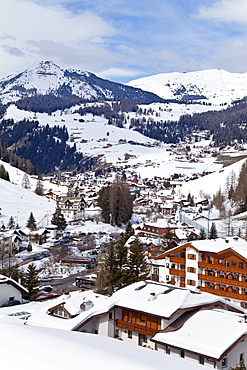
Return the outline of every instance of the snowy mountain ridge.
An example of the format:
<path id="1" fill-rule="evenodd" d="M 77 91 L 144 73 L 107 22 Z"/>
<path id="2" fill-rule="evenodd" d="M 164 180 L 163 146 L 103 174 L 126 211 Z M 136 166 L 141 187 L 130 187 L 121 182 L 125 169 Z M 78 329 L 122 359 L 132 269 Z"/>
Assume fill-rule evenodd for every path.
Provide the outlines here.
<path id="1" fill-rule="evenodd" d="M 146 92 L 139 89 L 102 79 L 89 72 L 84 72 L 79 70 L 62 68 L 51 61 L 42 61 L 36 65 L 34 65 L 22 72 L 15 75 L 10 75 L 0 80 L 0 101 L 4 104 L 16 101 L 23 98 L 41 95 L 45 95 L 49 94 L 62 97 L 68 97 L 75 96 L 87 101 L 106 100 L 130 99 L 134 102 L 143 103 L 150 103 L 156 101 L 162 101 L 161 98 L 152 93 Z"/>
<path id="2" fill-rule="evenodd" d="M 164 73 L 138 79 L 130 81 L 127 85 L 140 88 L 146 91 L 152 92 L 158 95 L 164 99 L 187 100 L 202 100 L 214 104 L 219 104 L 230 103 L 235 100 L 244 98 L 247 94 L 247 73 L 233 73 L 220 69 L 210 69 L 201 71 L 178 73 L 180 72 L 168 73 Z"/>

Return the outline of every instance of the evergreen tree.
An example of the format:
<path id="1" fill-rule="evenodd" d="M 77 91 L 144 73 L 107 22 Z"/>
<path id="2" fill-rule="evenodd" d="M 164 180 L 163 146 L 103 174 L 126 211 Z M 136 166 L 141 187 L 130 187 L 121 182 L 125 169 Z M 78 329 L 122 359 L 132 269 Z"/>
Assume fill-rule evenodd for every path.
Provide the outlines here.
<path id="1" fill-rule="evenodd" d="M 216 239 L 218 236 L 217 230 L 215 224 L 216 223 L 212 223 L 209 234 L 209 239 Z"/>
<path id="2" fill-rule="evenodd" d="M 24 173 L 22 181 L 22 187 L 26 189 L 30 189 L 31 188 L 30 185 L 30 181 L 28 175 L 25 173 Z"/>
<path id="3" fill-rule="evenodd" d="M 40 196 L 43 196 L 44 194 L 44 189 L 42 181 L 39 179 L 38 178 L 35 190 L 35 193 Z"/>
<path id="4" fill-rule="evenodd" d="M 177 245 L 175 241 L 175 235 L 172 233 L 171 228 L 168 227 L 166 231 L 162 237 L 160 251 L 163 252 L 167 251 L 171 249 Z"/>
<path id="5" fill-rule="evenodd" d="M 52 218 L 51 223 L 52 224 L 57 226 L 58 230 L 63 230 L 67 227 L 67 223 L 63 215 L 59 206 L 58 205 L 54 213 Z"/>
<path id="6" fill-rule="evenodd" d="M 0 165 L 0 178 L 1 178 L 7 181 L 10 181 L 9 176 L 9 174 L 5 169 L 3 165 Z"/>
<path id="7" fill-rule="evenodd" d="M 110 223 L 111 219 L 110 214 L 110 208 L 109 197 L 110 191 L 110 187 L 109 185 L 106 187 L 102 187 L 99 192 L 98 203 L 98 205 L 101 209 L 101 216 L 104 222 L 109 223 Z"/>
<path id="8" fill-rule="evenodd" d="M 114 276 L 114 284 L 117 289 L 119 289 L 127 285 L 128 285 L 128 251 L 125 245 L 125 239 L 124 237 L 120 238 L 120 239 L 116 245 L 115 250 L 115 256 L 116 270 Z"/>
<path id="9" fill-rule="evenodd" d="M 39 283 L 38 276 L 38 271 L 33 263 L 32 263 L 28 265 L 26 273 L 25 273 L 23 285 L 28 289 L 29 293 L 29 298 L 30 300 L 34 300 L 37 298 L 38 294 L 38 287 Z"/>
<path id="10" fill-rule="evenodd" d="M 130 221 L 129 220 L 125 228 L 125 232 L 124 232 L 123 236 L 125 240 L 126 243 L 128 239 L 135 234 L 135 232 L 132 226 Z"/>
<path id="11" fill-rule="evenodd" d="M 128 259 L 129 275 L 129 279 L 128 283 L 132 283 L 147 279 L 149 275 L 149 271 L 145 255 L 145 251 L 143 245 L 138 237 L 136 237 L 132 245 L 131 244 L 130 254 Z"/>
<path id="12" fill-rule="evenodd" d="M 36 222 L 32 212 L 31 211 L 29 218 L 27 222 L 26 227 L 30 229 L 30 231 L 33 231 L 37 229 L 36 224 Z"/>
<path id="13" fill-rule="evenodd" d="M 15 227 L 15 222 L 13 217 L 11 216 L 8 223 L 7 228 L 12 229 L 16 228 Z"/>
<path id="14" fill-rule="evenodd" d="M 130 192 L 129 185 L 122 179 L 116 178 L 114 182 L 106 187 L 101 189 L 99 193 L 98 204 L 102 211 L 101 213 L 102 217 L 105 222 L 109 222 L 113 225 L 120 226 L 127 223 L 130 219 L 132 215 L 133 204 L 132 203 L 132 197 Z"/>
<path id="15" fill-rule="evenodd" d="M 203 240 L 207 238 L 207 236 L 205 231 L 202 227 L 200 230 L 199 236 L 199 240 Z"/>
<path id="16" fill-rule="evenodd" d="M 27 248 L 27 252 L 31 252 L 32 250 L 32 246 L 30 242 L 29 241 Z"/>
<path id="17" fill-rule="evenodd" d="M 21 272 L 18 265 L 15 265 L 11 267 L 11 272 L 10 277 L 17 282 L 20 282 L 22 285 L 23 278 L 24 276 L 22 270 Z"/>

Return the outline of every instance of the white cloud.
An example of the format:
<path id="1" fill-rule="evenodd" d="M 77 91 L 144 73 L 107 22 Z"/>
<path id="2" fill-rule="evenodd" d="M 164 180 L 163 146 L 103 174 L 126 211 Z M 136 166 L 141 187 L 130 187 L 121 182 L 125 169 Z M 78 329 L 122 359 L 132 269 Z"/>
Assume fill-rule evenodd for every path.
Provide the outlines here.
<path id="1" fill-rule="evenodd" d="M 200 18 L 217 20 L 227 22 L 236 22 L 240 23 L 247 24 L 247 0 L 221 0 L 209 7 L 205 6 L 201 7 L 198 16 Z"/>
<path id="2" fill-rule="evenodd" d="M 24 65 L 21 59 L 25 59 L 25 67 L 29 63 L 49 57 L 51 59 L 56 58 L 65 63 L 73 60 L 74 64 L 78 63 L 83 66 L 91 62 L 93 66 L 97 66 L 100 62 L 104 65 L 107 61 L 114 60 L 113 54 L 108 51 L 107 40 L 114 35 L 115 30 L 100 17 L 90 11 L 82 11 L 79 13 L 73 13 L 60 6 L 45 6 L 37 4 L 29 0 L 0 0 L 0 69 L 3 77 L 8 73 L 15 73 L 18 68 L 22 69 Z M 110 65 L 105 65 L 106 69 Z"/>
<path id="3" fill-rule="evenodd" d="M 112 67 L 104 71 L 98 73 L 98 76 L 104 78 L 110 79 L 130 77 L 135 77 L 142 74 L 139 71 L 135 70 L 128 69 L 122 68 L 118 68 Z"/>

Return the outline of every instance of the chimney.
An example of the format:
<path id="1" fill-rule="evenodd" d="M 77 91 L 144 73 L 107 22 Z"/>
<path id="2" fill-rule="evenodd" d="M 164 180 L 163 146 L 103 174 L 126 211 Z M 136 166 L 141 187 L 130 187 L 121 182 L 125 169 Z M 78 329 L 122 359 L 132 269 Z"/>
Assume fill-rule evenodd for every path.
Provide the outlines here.
<path id="1" fill-rule="evenodd" d="M 149 297 L 148 301 L 153 301 L 157 298 L 156 297 L 155 293 L 150 293 L 150 297 Z"/>

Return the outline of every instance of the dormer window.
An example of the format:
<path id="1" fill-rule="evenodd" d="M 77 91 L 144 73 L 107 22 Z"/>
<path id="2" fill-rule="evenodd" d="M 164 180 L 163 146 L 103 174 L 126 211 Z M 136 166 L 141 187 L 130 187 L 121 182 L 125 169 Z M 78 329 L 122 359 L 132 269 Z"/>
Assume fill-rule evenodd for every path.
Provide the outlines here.
<path id="1" fill-rule="evenodd" d="M 59 308 L 55 309 L 52 313 L 53 316 L 57 316 L 62 318 L 66 318 L 66 319 L 70 318 L 69 314 L 63 309 L 62 308 Z"/>

